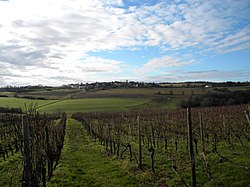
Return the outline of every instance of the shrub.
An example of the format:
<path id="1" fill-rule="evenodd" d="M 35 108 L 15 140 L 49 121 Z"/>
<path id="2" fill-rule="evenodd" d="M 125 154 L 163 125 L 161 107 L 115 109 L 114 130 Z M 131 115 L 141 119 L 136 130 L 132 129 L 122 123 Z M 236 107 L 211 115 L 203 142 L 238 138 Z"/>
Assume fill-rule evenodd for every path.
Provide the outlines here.
<path id="1" fill-rule="evenodd" d="M 192 97 L 188 100 L 182 100 L 179 105 L 180 107 L 185 108 L 190 106 L 191 107 L 202 107 L 219 106 L 232 105 L 245 104 L 250 103 L 250 90 L 245 90 L 247 91 L 239 91 L 220 93 L 216 93 L 201 95 L 193 97 Z"/>

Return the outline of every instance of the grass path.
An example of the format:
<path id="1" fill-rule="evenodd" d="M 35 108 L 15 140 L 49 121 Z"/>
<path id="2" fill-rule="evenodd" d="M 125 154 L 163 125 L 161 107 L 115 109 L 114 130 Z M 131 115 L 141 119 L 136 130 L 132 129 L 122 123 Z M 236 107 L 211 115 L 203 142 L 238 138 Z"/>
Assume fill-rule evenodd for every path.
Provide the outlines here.
<path id="1" fill-rule="evenodd" d="M 106 186 L 110 187 L 115 186 L 115 187 L 120 186 L 144 186 L 146 185 L 139 184 L 138 180 L 133 175 L 128 173 L 124 170 L 119 167 L 118 162 L 114 159 L 108 157 L 101 152 L 101 148 L 99 147 L 86 136 L 83 125 L 75 120 L 69 119 L 67 125 L 65 141 L 64 147 L 62 151 L 62 157 L 57 168 L 54 172 L 52 179 L 48 186 L 89 186 L 87 187 L 96 186 Z"/>

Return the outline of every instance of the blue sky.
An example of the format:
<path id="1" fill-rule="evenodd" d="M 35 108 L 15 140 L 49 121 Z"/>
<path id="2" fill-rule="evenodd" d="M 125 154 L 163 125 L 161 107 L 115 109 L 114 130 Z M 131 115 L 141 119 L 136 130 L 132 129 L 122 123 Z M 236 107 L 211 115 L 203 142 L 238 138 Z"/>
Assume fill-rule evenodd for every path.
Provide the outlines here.
<path id="1" fill-rule="evenodd" d="M 14 0 L 4 1 L 0 0 L 0 86 L 13 85 L 35 85 L 39 84 L 58 85 L 81 82 L 110 81 L 123 81 L 127 80 L 153 82 L 204 81 L 250 81 L 250 0 L 210 0 L 206 1 L 200 0 L 81 0 Z"/>

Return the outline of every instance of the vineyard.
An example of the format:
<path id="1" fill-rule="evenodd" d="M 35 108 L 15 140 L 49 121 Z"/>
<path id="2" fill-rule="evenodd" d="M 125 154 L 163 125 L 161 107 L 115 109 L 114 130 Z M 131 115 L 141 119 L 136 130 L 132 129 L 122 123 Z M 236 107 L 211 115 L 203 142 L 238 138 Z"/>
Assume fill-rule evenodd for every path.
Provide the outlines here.
<path id="1" fill-rule="evenodd" d="M 108 156 L 115 157 L 119 160 L 128 160 L 132 163 L 136 163 L 137 167 L 130 168 L 131 173 L 139 170 L 146 171 L 142 177 L 145 184 L 153 184 L 160 181 L 163 184 L 177 185 L 192 186 L 200 186 L 206 184 L 210 186 L 230 186 L 230 177 L 237 181 L 240 186 L 247 186 L 249 181 L 245 180 L 249 174 L 249 160 L 242 162 L 239 158 L 243 155 L 248 154 L 246 150 L 250 150 L 250 124 L 249 117 L 250 113 L 249 108 L 245 105 L 240 105 L 236 106 L 202 108 L 196 109 L 183 109 L 152 112 L 125 113 L 123 112 L 109 113 L 105 112 L 93 113 L 74 113 L 71 118 L 81 121 L 89 135 L 97 144 L 102 145 L 104 150 Z M 236 179 L 231 176 L 223 176 L 222 164 L 226 164 L 237 172 L 241 172 L 241 179 Z"/>
<path id="2" fill-rule="evenodd" d="M 30 187 L 31 186 L 37 186 L 42 183 L 46 187 L 46 181 L 51 179 L 52 175 L 52 171 L 56 168 L 60 157 L 61 151 L 63 147 L 65 130 L 66 120 L 66 114 L 40 114 L 32 109 L 23 114 L 18 113 L 4 113 L 0 114 L 0 154 L 5 162 L 9 157 L 9 155 L 12 155 L 21 153 L 22 171 L 22 179 L 20 179 L 20 186 Z M 11 185 L 11 181 L 7 184 L 2 185 Z"/>
<path id="3" fill-rule="evenodd" d="M 71 115 L 67 122 L 67 132 L 66 128 L 66 113 L 41 114 L 31 107 L 26 112 L 10 110 L 0 114 L 0 169 L 3 174 L 7 169 L 7 162 L 15 170 L 6 175 L 6 180 L 0 182 L 1 186 L 106 186 L 219 186 L 249 186 L 250 162 L 249 158 L 250 150 L 250 109 L 248 105 L 235 105 L 237 106 L 195 108 L 168 110 L 125 112 L 78 112 Z"/>

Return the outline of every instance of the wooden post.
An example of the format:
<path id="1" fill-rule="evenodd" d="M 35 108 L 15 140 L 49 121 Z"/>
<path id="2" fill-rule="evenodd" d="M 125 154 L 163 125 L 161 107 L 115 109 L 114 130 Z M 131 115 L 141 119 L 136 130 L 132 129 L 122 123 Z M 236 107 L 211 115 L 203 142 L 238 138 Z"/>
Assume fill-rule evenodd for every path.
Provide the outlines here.
<path id="1" fill-rule="evenodd" d="M 53 168 L 52 153 L 51 146 L 50 148 L 49 131 L 48 126 L 45 127 L 46 142 L 47 152 L 48 168 L 48 178 L 49 182 L 52 176 Z"/>
<path id="2" fill-rule="evenodd" d="M 154 132 L 153 123 L 151 123 L 151 129 L 152 143 L 154 147 L 156 147 L 155 142 L 155 136 Z"/>
<path id="3" fill-rule="evenodd" d="M 32 185 L 32 164 L 30 154 L 30 132 L 28 120 L 28 116 L 26 115 L 25 114 L 22 118 L 23 132 L 24 141 L 24 146 L 23 163 L 23 176 L 22 187 L 31 187 Z"/>
<path id="4" fill-rule="evenodd" d="M 108 141 L 110 149 L 110 153 L 112 154 L 113 152 L 112 145 L 112 141 L 110 129 L 110 125 L 108 123 L 107 126 L 107 131 L 108 129 L 107 133 L 108 137 Z"/>
<path id="5" fill-rule="evenodd" d="M 149 150 L 151 159 L 151 168 L 153 173 L 155 174 L 154 163 L 154 156 L 155 150 L 153 146 L 152 146 L 147 150 Z"/>
<path id="6" fill-rule="evenodd" d="M 120 145 L 119 141 L 117 144 L 117 158 L 119 158 Z"/>
<path id="7" fill-rule="evenodd" d="M 202 150 L 203 154 L 205 151 L 204 136 L 203 120 L 203 116 L 201 112 L 200 114 L 200 133 L 202 146 Z"/>
<path id="8" fill-rule="evenodd" d="M 245 111 L 245 115 L 247 119 L 249 126 L 250 124 L 250 106 L 248 106 L 248 110 Z"/>
<path id="9" fill-rule="evenodd" d="M 132 145 L 130 144 L 128 144 L 130 155 L 130 161 L 132 161 Z"/>
<path id="10" fill-rule="evenodd" d="M 192 176 L 191 181 L 191 185 L 192 187 L 196 187 L 196 178 L 195 163 L 194 152 L 193 148 L 193 144 L 192 139 L 193 141 L 192 134 L 192 129 L 191 112 L 191 108 L 189 108 L 191 107 L 187 108 L 187 120 L 188 132 L 189 148 L 190 154 L 191 168 L 191 172 Z"/>
<path id="11" fill-rule="evenodd" d="M 137 116 L 138 131 L 139 141 L 139 168 L 142 169 L 142 151 L 141 136 L 141 129 L 140 122 L 140 118 L 141 117 Z"/>

